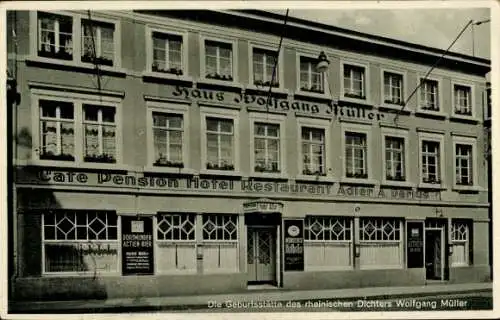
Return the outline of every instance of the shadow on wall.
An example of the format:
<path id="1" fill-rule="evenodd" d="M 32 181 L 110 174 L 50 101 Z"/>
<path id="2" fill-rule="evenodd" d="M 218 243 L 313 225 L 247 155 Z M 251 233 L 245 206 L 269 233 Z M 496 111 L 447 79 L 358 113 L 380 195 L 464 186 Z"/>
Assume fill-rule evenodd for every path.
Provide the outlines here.
<path id="1" fill-rule="evenodd" d="M 60 271 L 71 271 L 72 267 L 77 272 L 96 270 L 94 266 L 90 265 L 93 259 L 84 259 L 84 254 L 89 255 L 75 247 L 66 245 L 62 246 L 58 245 L 52 248 L 46 248 L 45 263 L 42 263 L 43 256 L 42 252 L 44 244 L 43 240 L 42 225 L 43 214 L 50 212 L 55 213 L 63 209 L 53 191 L 49 189 L 25 187 L 16 185 L 16 203 L 11 203 L 9 215 L 12 219 L 15 211 L 18 228 L 9 228 L 9 239 L 12 249 L 17 247 L 17 255 L 16 268 L 12 272 L 10 279 L 12 292 L 8 300 L 53 300 L 86 299 L 90 298 L 105 299 L 107 294 L 105 285 L 100 282 L 98 273 L 92 273 L 88 275 L 55 277 L 42 277 L 44 264 L 46 269 L 52 265 L 65 266 Z M 19 182 L 27 182 L 37 180 L 39 168 L 34 166 L 24 166 L 11 169 L 13 174 L 8 187 L 12 189 L 12 180 Z M 31 155 L 32 142 L 29 129 L 23 128 L 19 132 L 16 138 L 19 147 L 25 155 Z M 71 229 L 71 222 L 61 220 L 60 223 L 70 223 L 65 229 Z M 12 250 L 9 256 L 15 259 Z M 59 232 L 58 237 L 63 234 Z M 14 202 L 13 198 L 9 200 Z"/>

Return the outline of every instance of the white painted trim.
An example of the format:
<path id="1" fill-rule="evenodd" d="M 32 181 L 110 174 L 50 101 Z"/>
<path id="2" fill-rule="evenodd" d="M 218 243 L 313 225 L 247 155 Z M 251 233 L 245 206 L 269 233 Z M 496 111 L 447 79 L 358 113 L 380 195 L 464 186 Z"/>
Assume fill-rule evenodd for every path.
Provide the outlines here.
<path id="1" fill-rule="evenodd" d="M 400 130 L 393 128 L 381 127 L 382 141 L 382 174 L 383 172 L 382 180 L 382 184 L 389 185 L 399 185 L 404 186 L 414 180 L 410 176 L 410 153 L 409 149 L 410 143 L 409 134 L 408 130 Z M 386 151 L 385 138 L 387 137 L 396 137 L 404 139 L 404 149 L 403 153 L 404 157 L 404 171 L 405 181 L 392 181 L 386 179 L 387 175 L 386 168 Z"/>
<path id="2" fill-rule="evenodd" d="M 417 97 L 417 106 L 416 111 L 423 114 L 436 115 L 441 116 L 445 116 L 448 114 L 444 111 L 443 98 L 443 84 L 442 86 L 443 79 L 439 77 L 426 77 L 425 80 L 436 81 L 437 83 L 437 96 L 438 94 L 437 100 L 439 111 L 423 110 L 422 107 L 422 101 L 421 97 L 423 86 L 420 85 L 422 80 L 424 80 L 424 76 L 420 75 L 417 78 L 417 85 L 419 87 L 416 93 Z"/>
<path id="3" fill-rule="evenodd" d="M 453 188 L 457 190 L 475 190 L 479 187 L 478 174 L 478 160 L 480 159 L 477 154 L 477 138 L 462 136 L 452 135 L 453 147 Z M 463 144 L 472 146 L 472 178 L 473 186 L 467 186 L 457 185 L 456 180 L 456 148 L 457 144 Z"/>
<path id="4" fill-rule="evenodd" d="M 146 38 L 146 67 L 145 69 L 147 73 L 151 73 L 152 75 L 160 77 L 176 79 L 180 78 L 183 79 L 188 77 L 189 73 L 189 61 L 188 57 L 189 47 L 188 35 L 187 31 L 180 32 L 179 29 L 174 29 L 152 26 L 149 24 L 145 26 Z M 179 76 L 166 73 L 156 72 L 152 71 L 153 55 L 153 42 L 152 37 L 154 32 L 163 33 L 163 34 L 179 36 L 182 37 L 181 56 L 181 61 L 183 74 Z"/>
<path id="5" fill-rule="evenodd" d="M 317 92 L 302 91 L 300 84 L 300 75 L 301 71 L 300 66 L 301 57 L 315 59 L 317 59 L 320 51 L 318 50 L 317 56 L 312 53 L 308 53 L 299 50 L 300 46 L 295 51 L 296 58 L 296 62 L 295 66 L 296 70 L 296 89 L 295 87 L 296 92 L 302 95 L 307 96 L 321 98 L 327 98 L 331 95 L 330 88 L 327 87 L 328 83 L 326 78 L 328 77 L 327 72 L 321 73 L 323 85 L 323 93 Z"/>
<path id="6" fill-rule="evenodd" d="M 370 86 L 371 81 L 370 74 L 370 66 L 369 62 L 356 62 L 351 58 L 340 58 L 340 99 L 360 103 L 358 102 L 362 101 L 367 104 L 372 104 L 371 85 Z M 363 78 L 364 76 L 363 91 L 365 99 L 361 99 L 348 97 L 345 96 L 344 79 L 344 65 L 359 67 L 364 68 L 364 71 Z"/>
<path id="7" fill-rule="evenodd" d="M 333 168 L 331 156 L 332 151 L 331 148 L 331 124 L 329 120 L 325 119 L 309 118 L 301 117 L 297 117 L 297 160 L 298 178 L 310 180 L 316 180 L 316 176 L 309 176 L 303 174 L 303 164 L 302 141 L 302 127 L 316 128 L 324 130 L 324 168 L 326 176 L 322 177 L 318 177 L 320 181 L 326 178 L 333 178 L 332 172 Z"/>
<path id="8" fill-rule="evenodd" d="M 475 100 L 475 86 L 473 83 L 467 82 L 451 80 L 451 91 L 452 111 L 451 113 L 453 117 L 468 119 L 476 119 L 477 117 L 477 110 Z M 471 105 L 470 106 L 472 114 L 470 116 L 459 114 L 456 113 L 455 106 L 456 103 L 455 98 L 455 85 L 467 87 L 470 89 L 470 101 Z"/>
<path id="9" fill-rule="evenodd" d="M 249 73 L 248 83 L 248 87 L 254 89 L 254 88 L 259 89 L 255 84 L 253 78 L 254 74 L 253 67 L 253 55 L 254 49 L 259 49 L 271 51 L 276 54 L 278 49 L 277 46 L 268 44 L 266 45 L 258 43 L 249 42 L 248 47 L 248 57 L 249 63 L 248 67 Z M 285 91 L 284 82 L 284 69 L 285 67 L 283 55 L 284 50 L 280 50 L 277 67 L 278 73 L 274 76 L 277 78 L 279 85 L 277 88 L 271 88 L 279 91 Z M 260 89 L 269 90 L 269 87 L 261 87 Z"/>
<path id="10" fill-rule="evenodd" d="M 217 82 L 217 83 L 229 85 L 239 84 L 238 70 L 239 66 L 238 53 L 238 43 L 236 39 L 222 36 L 216 36 L 218 37 L 203 35 L 200 34 L 199 38 L 200 56 L 199 55 L 200 62 L 200 74 L 199 79 L 203 81 Z M 228 81 L 213 79 L 206 78 L 206 63 L 205 51 L 206 53 L 205 45 L 206 41 L 211 41 L 218 42 L 226 44 L 230 44 L 232 49 L 232 81 Z"/>
<path id="11" fill-rule="evenodd" d="M 445 188 L 446 182 L 446 155 L 444 145 L 445 141 L 444 134 L 433 133 L 423 132 L 418 132 L 418 144 L 419 170 L 418 174 L 419 188 Z M 434 184 L 424 183 L 422 173 L 423 166 L 422 159 L 422 149 L 424 140 L 427 141 L 439 142 L 440 149 L 439 150 L 439 156 L 440 164 L 439 169 L 440 173 L 439 177 L 441 182 L 440 184 Z"/>
<path id="12" fill-rule="evenodd" d="M 373 168 L 372 164 L 374 159 L 373 158 L 373 154 L 372 147 L 373 149 L 372 138 L 372 126 L 370 125 L 359 124 L 349 123 L 342 123 L 341 126 L 342 140 L 341 147 L 341 155 L 337 158 L 340 158 L 342 162 L 342 181 L 349 182 L 353 179 L 353 182 L 365 183 L 373 183 Z M 346 146 L 345 140 L 346 138 L 346 132 L 350 132 L 361 133 L 366 134 L 366 139 L 367 149 L 365 162 L 366 161 L 366 166 L 368 175 L 366 179 L 348 178 L 346 175 L 346 158 L 345 160 Z"/>
<path id="13" fill-rule="evenodd" d="M 385 72 L 396 74 L 402 76 L 402 92 L 401 90 L 402 98 L 402 103 L 406 102 L 408 89 L 407 72 L 406 70 L 400 71 L 395 70 L 393 67 L 381 67 L 380 72 L 380 105 L 389 108 L 393 108 L 400 109 L 404 106 L 402 105 L 390 103 L 385 102 Z M 407 106 L 404 107 L 408 109 Z"/>

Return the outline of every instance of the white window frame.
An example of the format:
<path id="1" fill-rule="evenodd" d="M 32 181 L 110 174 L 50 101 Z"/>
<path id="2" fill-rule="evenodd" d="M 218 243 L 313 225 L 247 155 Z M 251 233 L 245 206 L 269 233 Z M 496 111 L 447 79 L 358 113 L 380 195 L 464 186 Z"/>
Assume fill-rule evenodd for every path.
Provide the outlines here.
<path id="1" fill-rule="evenodd" d="M 305 180 L 316 180 L 316 176 L 312 175 L 304 175 L 303 172 L 304 168 L 303 167 L 302 141 L 301 136 L 303 127 L 318 129 L 324 130 L 324 155 L 325 177 L 318 177 L 320 178 L 331 177 L 332 168 L 331 161 L 331 124 L 329 120 L 325 119 L 308 118 L 302 117 L 297 117 L 297 151 L 298 149 L 297 165 L 298 173 L 297 178 Z"/>
<path id="2" fill-rule="evenodd" d="M 450 234 L 451 245 L 453 246 L 457 244 L 464 244 L 465 258 L 467 260 L 462 263 L 450 263 L 452 267 L 466 267 L 470 265 L 470 246 L 474 244 L 470 244 L 471 238 L 471 233 L 472 223 L 468 223 L 462 220 L 458 219 L 452 219 L 451 224 L 450 230 L 451 236 Z M 466 238 L 465 240 L 459 239 L 454 239 L 454 233 L 455 229 L 458 224 L 462 224 L 466 226 L 466 233 L 465 231 Z"/>
<path id="3" fill-rule="evenodd" d="M 206 245 L 215 244 L 231 244 L 236 246 L 237 257 L 235 257 L 237 265 L 235 269 L 208 269 L 204 266 L 203 272 L 207 274 L 216 274 L 233 273 L 237 273 L 240 268 L 238 264 L 241 258 L 240 247 L 240 242 L 243 237 L 240 225 L 242 222 L 241 220 L 243 216 L 234 214 L 218 214 L 206 213 L 208 214 L 203 214 L 200 220 L 201 224 L 200 228 L 201 232 L 200 239 L 204 249 Z M 236 217 L 235 221 L 236 229 L 235 228 L 236 235 L 236 239 L 216 239 L 204 239 L 204 226 L 205 224 L 204 219 L 205 215 L 227 216 Z M 219 228 L 221 226 L 216 226 Z M 244 255 L 246 258 L 246 253 Z M 219 253 L 220 255 L 220 248 Z"/>
<path id="4" fill-rule="evenodd" d="M 249 46 L 249 83 L 248 87 L 252 89 L 262 89 L 267 90 L 270 88 L 263 86 L 259 87 L 254 84 L 254 76 L 253 63 L 254 49 L 258 49 L 262 50 L 271 51 L 276 54 L 278 48 L 271 45 L 267 45 L 250 43 Z M 277 90 L 284 91 L 284 69 L 283 54 L 283 50 L 280 50 L 278 58 L 277 73 L 274 75 L 276 80 L 277 78 L 279 86 L 277 87 L 273 87 L 274 90 L 279 89 Z"/>
<path id="5" fill-rule="evenodd" d="M 342 141 L 341 147 L 342 146 L 340 159 L 342 159 L 342 182 L 357 183 L 355 182 L 362 183 L 374 183 L 373 178 L 373 167 L 372 163 L 374 159 L 373 158 L 372 129 L 371 125 L 348 123 L 342 123 L 341 131 L 342 133 L 341 139 Z M 351 132 L 365 134 L 366 136 L 367 151 L 366 152 L 366 160 L 367 178 L 355 178 L 347 177 L 346 158 L 345 159 L 346 149 L 346 132 Z"/>
<path id="6" fill-rule="evenodd" d="M 65 12 L 59 11 L 55 12 L 39 10 L 37 11 L 29 11 L 30 26 L 30 30 L 36 30 L 36 32 L 30 32 L 30 55 L 32 59 L 39 61 L 59 64 L 71 66 L 79 66 L 94 69 L 95 67 L 93 63 L 83 62 L 81 59 L 83 51 L 82 45 L 83 39 L 82 24 L 82 20 L 88 20 L 88 15 L 82 14 Z M 63 60 L 55 58 L 42 57 L 38 56 L 39 40 L 39 27 L 38 12 L 66 16 L 72 18 L 72 45 L 73 55 L 72 60 Z M 96 15 L 92 15 L 91 18 L 93 21 L 107 23 L 114 25 L 114 30 L 113 41 L 114 47 L 113 66 L 99 65 L 100 68 L 104 70 L 116 70 L 120 68 L 122 63 L 121 58 L 121 25 L 119 20 L 106 18 Z"/>
<path id="7" fill-rule="evenodd" d="M 452 91 L 452 113 L 453 117 L 464 118 L 470 119 L 471 118 L 476 118 L 475 96 L 475 87 L 473 84 L 469 83 L 462 82 L 452 81 L 451 85 Z M 460 86 L 469 88 L 470 92 L 469 91 L 470 97 L 470 106 L 469 106 L 471 113 L 471 115 L 467 115 L 461 114 L 456 112 L 456 101 L 455 86 Z"/>
<path id="8" fill-rule="evenodd" d="M 187 32 L 181 32 L 168 29 L 164 29 L 150 26 L 146 26 L 146 72 L 153 74 L 158 77 L 163 78 L 184 79 L 188 78 L 189 70 L 189 63 L 188 54 L 189 50 L 188 41 L 188 36 Z M 179 36 L 182 38 L 181 53 L 181 62 L 183 74 L 179 75 L 154 71 L 152 69 L 154 49 L 153 48 L 153 35 L 155 32 L 164 34 L 168 35 Z"/>
<path id="9" fill-rule="evenodd" d="M 381 68 L 380 76 L 381 82 L 381 105 L 388 108 L 394 108 L 398 110 L 402 108 L 407 96 L 407 72 L 405 71 L 397 71 L 392 69 L 386 68 Z M 390 73 L 402 76 L 401 104 L 395 104 L 390 102 L 386 102 L 385 99 L 385 73 Z"/>
<path id="10" fill-rule="evenodd" d="M 239 121 L 240 113 L 236 110 L 230 110 L 222 108 L 204 107 L 200 107 L 201 128 L 200 132 L 201 136 L 201 168 L 200 172 L 206 174 L 217 174 L 235 176 L 240 174 L 240 146 Z M 207 128 L 206 121 L 207 117 L 226 119 L 233 121 L 233 138 L 234 170 L 220 170 L 208 169 L 206 168 L 207 156 Z"/>
<path id="11" fill-rule="evenodd" d="M 452 133 L 453 149 L 453 189 L 474 189 L 479 188 L 478 173 L 478 161 L 479 157 L 477 155 L 477 138 L 456 135 Z M 456 182 L 456 152 L 457 144 L 470 145 L 472 148 L 472 185 L 468 186 L 464 185 L 458 185 Z"/>
<path id="12" fill-rule="evenodd" d="M 367 103 L 371 103 L 370 86 L 370 64 L 366 63 L 355 62 L 350 60 L 340 60 L 340 98 L 344 100 L 351 101 L 364 101 Z M 349 97 L 345 95 L 344 78 L 344 72 L 345 66 L 359 67 L 364 69 L 363 78 L 363 85 L 362 92 L 365 98 Z"/>
<path id="13" fill-rule="evenodd" d="M 304 95 L 326 97 L 329 92 L 327 77 L 326 73 L 322 73 L 315 70 L 312 70 L 321 74 L 322 82 L 323 92 L 316 92 L 306 91 L 302 90 L 301 85 L 300 77 L 301 71 L 300 66 L 302 57 L 308 59 L 318 60 L 316 55 L 306 53 L 297 52 L 296 57 L 296 65 L 297 69 L 296 73 L 297 77 L 297 86 L 296 91 Z M 309 74 L 309 79 L 311 82 L 311 74 Z M 311 66 L 312 69 L 316 66 Z"/>
<path id="14" fill-rule="evenodd" d="M 446 179 L 446 165 L 444 142 L 445 144 L 444 134 L 433 133 L 427 132 L 418 132 L 419 145 L 418 143 L 419 171 L 418 175 L 419 177 L 419 188 L 436 188 L 440 189 L 444 188 L 445 183 Z M 423 169 L 422 153 L 423 141 L 438 142 L 439 144 L 439 172 L 440 184 L 427 183 L 423 182 L 423 177 L 422 173 Z"/>
<path id="15" fill-rule="evenodd" d="M 268 114 L 260 112 L 249 112 L 250 130 L 250 162 L 252 175 L 268 177 L 279 177 L 279 178 L 287 176 L 286 147 L 287 138 L 286 137 L 286 115 Z M 279 160 L 279 166 L 280 172 L 276 173 L 270 172 L 259 172 L 255 171 L 255 123 L 262 123 L 279 125 L 279 153 L 280 151 Z"/>
<path id="16" fill-rule="evenodd" d="M 206 82 L 214 83 L 219 84 L 233 84 L 239 82 L 238 73 L 238 50 L 237 41 L 224 38 L 213 37 L 205 36 L 200 35 L 200 79 Z M 232 51 L 232 81 L 226 80 L 211 79 L 206 77 L 206 41 L 210 41 L 222 43 L 231 45 Z"/>
<path id="17" fill-rule="evenodd" d="M 382 172 L 383 174 L 382 179 L 382 183 L 387 185 L 402 186 L 412 186 L 410 174 L 411 163 L 409 143 L 409 131 L 404 129 L 400 129 L 383 127 L 381 128 L 382 138 Z M 402 138 L 404 142 L 403 158 L 404 156 L 403 165 L 404 171 L 405 181 L 397 181 L 387 180 L 386 163 L 386 137 Z"/>
<path id="18" fill-rule="evenodd" d="M 188 105 L 177 104 L 157 102 L 146 102 L 147 112 L 147 117 L 146 122 L 147 130 L 148 162 L 147 169 L 151 171 L 160 171 L 177 173 L 187 172 L 192 165 L 189 155 L 190 146 L 189 115 Z M 162 167 L 154 166 L 155 158 L 154 141 L 153 118 L 153 114 L 155 112 L 167 114 L 175 114 L 183 116 L 183 138 L 182 161 L 184 165 L 182 169 L 170 167 Z"/>
<path id="19" fill-rule="evenodd" d="M 94 274 L 109 275 L 120 275 L 122 261 L 121 256 L 121 217 L 115 212 L 105 211 L 107 214 L 116 215 L 117 219 L 116 229 L 117 235 L 116 240 L 97 240 L 99 239 L 91 240 L 45 240 L 45 222 L 44 213 L 41 214 L 41 236 L 42 272 L 42 276 L 72 276 L 87 277 Z M 91 244 L 93 240 L 98 243 L 103 243 L 116 244 L 117 249 L 116 260 L 117 258 L 116 269 L 104 272 L 95 270 L 96 271 L 64 271 L 60 272 L 52 271 L 46 271 L 46 264 L 45 266 L 46 256 L 45 244 L 70 243 Z M 84 214 L 85 210 L 66 210 L 55 213 L 76 212 L 76 214 Z M 101 210 L 86 210 L 86 214 L 87 213 L 104 212 Z"/>
<path id="20" fill-rule="evenodd" d="M 417 81 L 419 86 L 417 100 L 417 111 L 420 113 L 438 115 L 445 115 L 443 101 L 443 92 L 442 79 L 435 77 L 426 77 L 420 76 Z M 438 105 L 438 110 L 428 110 L 422 109 L 422 103 L 423 103 L 421 95 L 422 95 L 422 90 L 424 90 L 424 86 L 420 85 L 422 80 L 426 80 L 433 81 L 437 82 L 437 99 L 436 101 Z"/>
<path id="21" fill-rule="evenodd" d="M 78 167 L 91 168 L 115 168 L 123 163 L 123 132 L 122 103 L 121 99 L 97 95 L 72 93 L 53 90 L 31 89 L 32 119 L 32 128 L 38 128 L 32 131 L 32 154 L 31 158 L 36 163 L 41 165 L 60 166 L 64 167 L 77 165 Z M 41 160 L 39 156 L 40 142 L 40 130 L 37 129 L 40 127 L 40 100 L 47 100 L 73 103 L 74 111 L 75 161 L 69 161 Z M 84 139 L 85 135 L 84 130 L 83 105 L 87 104 L 101 106 L 115 107 L 116 141 L 116 163 L 93 163 L 84 161 Z"/>
<path id="22" fill-rule="evenodd" d="M 97 112 L 98 119 L 96 120 L 98 121 L 86 120 L 84 116 L 82 120 L 84 130 L 87 125 L 93 126 L 97 126 L 98 134 L 98 140 L 99 144 L 98 146 L 99 154 L 104 156 L 103 149 L 104 139 L 103 137 L 104 127 L 109 127 L 111 126 L 115 128 L 115 141 L 117 132 L 116 134 L 117 127 L 116 118 L 114 122 L 104 122 L 103 119 L 102 109 L 98 109 Z M 104 106 L 92 104 L 82 104 L 83 110 L 86 105 L 92 106 L 100 108 Z M 87 155 L 84 149 L 84 156 L 88 156 Z M 116 107 L 115 109 L 115 119 L 116 117 Z M 85 115 L 85 109 L 82 113 Z M 116 152 L 116 145 L 115 150 Z"/>

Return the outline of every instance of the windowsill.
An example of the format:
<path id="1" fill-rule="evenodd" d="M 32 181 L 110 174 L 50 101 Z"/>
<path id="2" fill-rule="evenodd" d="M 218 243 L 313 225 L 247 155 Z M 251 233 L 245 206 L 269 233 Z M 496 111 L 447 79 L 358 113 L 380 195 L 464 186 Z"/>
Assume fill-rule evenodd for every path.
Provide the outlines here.
<path id="1" fill-rule="evenodd" d="M 412 188 L 416 186 L 416 185 L 417 184 L 406 181 L 396 181 L 388 180 L 384 180 L 381 182 L 381 186 L 398 187 L 408 188 Z"/>
<path id="2" fill-rule="evenodd" d="M 303 91 L 299 89 L 293 93 L 295 94 L 293 95 L 298 96 L 307 97 L 319 99 L 330 100 L 332 99 L 332 97 L 328 95 L 324 92 L 325 93 L 315 92 Z"/>
<path id="3" fill-rule="evenodd" d="M 266 178 L 271 179 L 288 180 L 288 176 L 284 173 L 280 172 L 252 172 L 249 177 L 254 178 Z"/>
<path id="4" fill-rule="evenodd" d="M 358 104 L 365 105 L 368 107 L 373 107 L 373 103 L 368 99 L 365 97 L 366 98 L 361 98 L 347 97 L 343 95 L 341 95 L 339 101 L 341 102 L 345 102 L 354 104 Z"/>
<path id="5" fill-rule="evenodd" d="M 478 192 L 485 191 L 485 189 L 479 186 L 475 185 L 454 185 L 452 188 L 453 191 L 459 191 Z"/>
<path id="6" fill-rule="evenodd" d="M 232 170 L 225 170 L 201 169 L 199 173 L 200 175 L 213 176 L 238 177 L 242 178 L 242 174 L 240 171 Z"/>
<path id="7" fill-rule="evenodd" d="M 32 159 L 29 160 L 17 160 L 16 165 L 21 166 L 33 166 L 61 168 L 68 167 L 82 169 L 98 169 L 120 171 L 134 171 L 138 168 L 134 166 L 112 163 L 91 163 L 71 161 L 44 160 Z"/>
<path id="8" fill-rule="evenodd" d="M 378 181 L 374 179 L 364 178 L 351 178 L 343 177 L 340 179 L 340 183 L 352 184 L 369 185 L 375 185 L 379 182 Z"/>
<path id="9" fill-rule="evenodd" d="M 168 173 L 184 175 L 193 175 L 197 172 L 195 170 L 188 168 L 181 168 L 169 167 L 149 166 L 145 166 L 143 169 L 144 172 L 155 173 Z"/>
<path id="10" fill-rule="evenodd" d="M 441 190 L 446 190 L 447 188 L 447 187 L 441 184 L 425 183 L 419 183 L 417 187 L 419 189 L 424 189 Z"/>
<path id="11" fill-rule="evenodd" d="M 35 55 L 33 55 L 25 59 L 29 62 L 42 63 L 46 64 L 59 65 L 63 65 L 68 67 L 77 68 L 81 68 L 91 70 L 96 70 L 95 65 L 91 63 L 87 63 L 79 61 L 71 60 L 65 60 L 53 58 L 40 57 Z M 113 66 L 99 65 L 100 72 L 101 71 L 112 73 L 117 73 L 125 75 L 126 71 L 122 68 L 117 66 Z"/>
<path id="12" fill-rule="evenodd" d="M 270 86 L 257 86 L 253 84 L 248 84 L 245 89 L 248 90 L 252 91 L 256 91 L 264 93 L 269 93 Z M 272 87 L 271 89 L 271 93 L 276 93 L 286 95 L 287 95 L 291 92 L 289 90 L 281 87 Z"/>
<path id="13" fill-rule="evenodd" d="M 297 175 L 295 179 L 297 181 L 306 181 L 317 182 L 334 183 L 335 181 L 334 177 L 330 176 L 323 176 L 309 175 L 299 174 L 301 175 Z"/>
<path id="14" fill-rule="evenodd" d="M 174 80 L 188 82 L 193 82 L 193 78 L 189 76 L 185 75 L 178 75 L 167 73 L 157 72 L 151 71 L 147 71 L 142 73 L 142 77 L 147 77 L 159 79 Z"/>
<path id="15" fill-rule="evenodd" d="M 50 278 L 53 277 L 83 277 L 81 278 L 88 277 L 95 277 L 95 273 L 92 271 L 87 271 L 83 272 L 44 272 L 42 273 L 42 277 Z M 110 277 L 121 276 L 121 272 L 117 271 L 96 271 L 96 273 L 100 276 L 106 277 L 108 276 Z"/>
<path id="16" fill-rule="evenodd" d="M 403 108 L 403 105 L 395 104 L 393 104 L 384 102 L 379 106 L 379 110 L 380 109 L 394 110 L 403 113 L 410 114 L 412 111 L 408 108 L 407 107 Z"/>
<path id="17" fill-rule="evenodd" d="M 452 114 L 454 115 L 450 116 L 450 120 L 463 121 L 474 122 L 478 122 L 481 121 L 473 116 L 469 116 L 456 114 Z"/>
<path id="18" fill-rule="evenodd" d="M 205 78 L 198 78 L 197 83 L 204 85 L 209 85 L 227 87 L 239 89 L 243 89 L 243 85 L 235 81 L 235 79 L 231 80 L 232 81 L 226 80 L 228 81 L 222 80 L 213 79 Z"/>
<path id="19" fill-rule="evenodd" d="M 420 109 L 416 111 L 415 110 L 415 115 L 420 116 L 426 116 L 433 117 L 446 118 L 447 116 L 447 114 L 443 112 L 439 111 L 424 110 Z"/>

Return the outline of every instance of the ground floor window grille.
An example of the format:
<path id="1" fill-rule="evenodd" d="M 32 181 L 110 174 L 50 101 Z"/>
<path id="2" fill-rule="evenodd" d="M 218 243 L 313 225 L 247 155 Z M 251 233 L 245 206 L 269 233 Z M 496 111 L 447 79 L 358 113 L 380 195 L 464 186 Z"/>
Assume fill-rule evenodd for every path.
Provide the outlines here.
<path id="1" fill-rule="evenodd" d="M 328 270 L 343 269 L 352 267 L 352 219 L 342 217 L 326 216 L 307 216 L 305 220 L 305 264 L 307 269 L 312 270 Z"/>
<path id="2" fill-rule="evenodd" d="M 470 229 L 468 221 L 453 221 L 451 225 L 451 235 L 452 249 L 453 251 L 451 259 L 452 261 L 452 266 L 465 266 L 469 265 L 469 251 Z"/>
<path id="3" fill-rule="evenodd" d="M 203 223 L 202 227 L 203 237 L 203 267 L 206 271 L 213 272 L 236 272 L 238 269 L 239 258 L 238 251 L 238 216 L 225 214 L 205 214 L 202 219 Z"/>
<path id="4" fill-rule="evenodd" d="M 160 213 L 157 218 L 157 264 L 159 272 L 184 271 L 196 271 L 196 239 L 195 235 L 196 223 L 196 215 L 185 213 Z"/>
<path id="5" fill-rule="evenodd" d="M 49 273 L 60 272 L 81 273 L 118 272 L 118 253 L 119 245 L 117 235 L 117 217 L 116 213 L 106 212 L 64 211 L 62 212 L 51 212 L 43 214 L 43 238 L 44 272 Z"/>
<path id="6" fill-rule="evenodd" d="M 393 218 L 361 218 L 359 227 L 360 247 L 360 267 L 368 269 L 401 268 L 403 263 L 402 220 Z"/>

